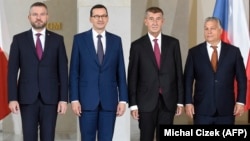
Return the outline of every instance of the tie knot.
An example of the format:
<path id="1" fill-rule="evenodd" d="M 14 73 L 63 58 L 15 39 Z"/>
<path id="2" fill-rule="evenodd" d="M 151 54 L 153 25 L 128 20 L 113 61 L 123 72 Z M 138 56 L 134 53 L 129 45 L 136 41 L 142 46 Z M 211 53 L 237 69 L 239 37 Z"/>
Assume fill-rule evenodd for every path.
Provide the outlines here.
<path id="1" fill-rule="evenodd" d="M 211 46 L 214 50 L 217 49 L 217 46 Z"/>
<path id="2" fill-rule="evenodd" d="M 39 37 L 40 37 L 41 33 L 37 33 L 36 36 Z"/>
<path id="3" fill-rule="evenodd" d="M 153 39 L 154 42 L 157 42 L 158 39 Z"/>
<path id="4" fill-rule="evenodd" d="M 97 38 L 100 38 L 98 39 L 102 38 L 102 35 L 98 34 L 100 35 L 97 35 Z"/>

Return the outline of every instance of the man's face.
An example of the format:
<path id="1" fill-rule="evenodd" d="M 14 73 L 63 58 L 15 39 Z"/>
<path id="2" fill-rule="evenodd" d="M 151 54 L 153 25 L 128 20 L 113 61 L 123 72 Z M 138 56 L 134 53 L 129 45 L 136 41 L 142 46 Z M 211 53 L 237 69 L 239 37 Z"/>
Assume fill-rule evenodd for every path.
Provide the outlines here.
<path id="1" fill-rule="evenodd" d="M 214 20 L 210 20 L 212 21 L 207 21 L 204 26 L 204 37 L 207 42 L 212 44 L 215 43 L 219 42 L 221 37 L 222 31 L 222 30 L 219 26 L 219 24 Z"/>
<path id="2" fill-rule="evenodd" d="M 45 26 L 46 28 L 46 26 L 48 19 L 48 14 L 46 8 L 42 6 L 35 6 L 31 8 L 30 11 L 28 18 L 33 28 L 39 30 L 43 29 Z"/>
<path id="3" fill-rule="evenodd" d="M 92 10 L 92 17 L 90 17 L 90 22 L 92 23 L 93 27 L 96 31 L 101 31 L 105 30 L 105 28 L 108 22 L 108 15 L 106 10 L 104 9 L 106 8 L 96 8 Z"/>
<path id="4" fill-rule="evenodd" d="M 148 29 L 148 32 L 154 36 L 154 35 L 157 36 L 159 36 L 157 35 L 161 32 L 162 26 L 164 22 L 163 16 L 162 13 L 157 13 L 147 12 L 146 18 L 145 18 L 144 22 Z"/>

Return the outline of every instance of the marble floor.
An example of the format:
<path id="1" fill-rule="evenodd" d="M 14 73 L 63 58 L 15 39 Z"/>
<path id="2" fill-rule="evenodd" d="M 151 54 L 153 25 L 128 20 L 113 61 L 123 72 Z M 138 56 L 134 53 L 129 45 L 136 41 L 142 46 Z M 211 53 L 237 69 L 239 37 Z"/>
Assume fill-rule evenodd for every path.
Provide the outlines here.
<path id="1" fill-rule="evenodd" d="M 77 133 L 56 133 L 56 137 L 55 141 L 80 141 L 78 136 Z M 139 134 L 138 123 L 135 119 L 134 121 L 131 117 L 130 132 L 130 141 L 139 141 Z M 0 141 L 22 141 L 22 135 L 14 135 L 13 133 L 9 133 L 2 131 L 0 131 Z M 191 120 L 184 115 L 183 116 L 175 117 L 174 125 L 175 124 L 192 124 Z M 246 112 L 243 116 L 239 117 L 236 118 L 236 125 L 239 124 L 250 124 L 250 123 L 247 122 L 247 114 Z"/>

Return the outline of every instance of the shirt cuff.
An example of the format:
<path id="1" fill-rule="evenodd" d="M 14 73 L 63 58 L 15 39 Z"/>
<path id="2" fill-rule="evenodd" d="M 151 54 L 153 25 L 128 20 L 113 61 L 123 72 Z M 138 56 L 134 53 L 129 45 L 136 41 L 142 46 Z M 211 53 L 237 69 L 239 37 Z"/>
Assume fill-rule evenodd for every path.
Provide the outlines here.
<path id="1" fill-rule="evenodd" d="M 127 102 L 125 101 L 121 101 L 118 103 L 122 103 L 127 104 Z"/>
<path id="2" fill-rule="evenodd" d="M 181 104 L 177 104 L 177 106 L 179 106 L 183 107 L 185 105 Z"/>
<path id="3" fill-rule="evenodd" d="M 130 107 L 130 109 L 131 111 L 136 110 L 138 110 L 138 106 L 136 105 L 134 105 Z"/>
<path id="4" fill-rule="evenodd" d="M 71 101 L 71 103 L 80 102 L 77 100 L 73 100 L 75 101 Z"/>
<path id="5" fill-rule="evenodd" d="M 241 105 L 245 105 L 245 104 L 240 102 L 236 102 L 236 103 Z"/>

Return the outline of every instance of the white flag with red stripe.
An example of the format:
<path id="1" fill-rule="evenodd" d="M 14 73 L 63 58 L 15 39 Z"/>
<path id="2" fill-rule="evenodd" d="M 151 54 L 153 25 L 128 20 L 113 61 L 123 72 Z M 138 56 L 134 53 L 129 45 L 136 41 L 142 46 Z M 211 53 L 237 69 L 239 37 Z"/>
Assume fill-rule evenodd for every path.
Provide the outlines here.
<path id="1" fill-rule="evenodd" d="M 5 14 L 3 8 L 3 1 L 1 0 L 0 3 L 1 7 L 0 8 L 1 12 L 0 10 L 0 120 L 7 116 L 10 112 L 9 107 L 8 109 L 8 104 L 7 87 L 7 70 L 8 62 L 7 58 L 6 53 L 7 48 L 2 48 L 10 45 L 8 43 L 9 40 L 6 34 L 8 34 L 6 26 Z"/>

